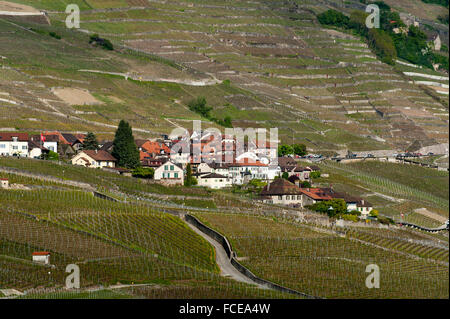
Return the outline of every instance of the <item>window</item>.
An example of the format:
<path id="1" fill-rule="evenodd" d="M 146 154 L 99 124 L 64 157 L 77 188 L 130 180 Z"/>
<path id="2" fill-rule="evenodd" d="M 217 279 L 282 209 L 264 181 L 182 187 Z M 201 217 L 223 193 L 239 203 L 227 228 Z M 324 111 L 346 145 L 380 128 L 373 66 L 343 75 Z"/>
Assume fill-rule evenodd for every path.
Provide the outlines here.
<path id="1" fill-rule="evenodd" d="M 170 167 L 171 172 L 172 171 L 174 170 L 174 166 L 172 164 Z"/>
<path id="2" fill-rule="evenodd" d="M 290 196 L 288 195 L 286 195 L 286 200 L 290 200 Z"/>
<path id="3" fill-rule="evenodd" d="M 13 146 L 13 150 L 17 150 L 18 148 L 18 146 Z"/>
<path id="4" fill-rule="evenodd" d="M 168 167 L 170 166 L 166 165 L 164 167 L 165 170 L 168 170 Z"/>
<path id="5" fill-rule="evenodd" d="M 282 200 L 283 198 L 282 194 L 281 196 L 280 194 L 278 197 L 279 200 Z"/>
<path id="6" fill-rule="evenodd" d="M 0 148 L 4 148 L 2 149 L 6 148 L 6 145 L 5 144 L 0 144 Z"/>
<path id="7" fill-rule="evenodd" d="M 22 150 L 27 150 L 27 146 L 22 146 Z"/>
<path id="8" fill-rule="evenodd" d="M 174 173 L 174 177 L 177 178 L 178 178 L 178 173 Z"/>

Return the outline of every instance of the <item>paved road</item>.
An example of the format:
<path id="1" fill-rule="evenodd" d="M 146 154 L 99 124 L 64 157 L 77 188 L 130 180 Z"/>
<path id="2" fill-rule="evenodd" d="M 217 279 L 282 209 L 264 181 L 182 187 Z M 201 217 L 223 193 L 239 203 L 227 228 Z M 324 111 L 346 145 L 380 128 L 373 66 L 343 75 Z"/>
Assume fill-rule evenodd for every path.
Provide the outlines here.
<path id="1" fill-rule="evenodd" d="M 225 251 L 221 245 L 215 240 L 199 230 L 194 226 L 189 223 L 186 223 L 192 230 L 201 236 L 206 240 L 212 245 L 214 246 L 216 253 L 216 261 L 221 271 L 221 275 L 244 283 L 257 285 L 259 288 L 268 289 L 267 287 L 259 284 L 246 277 L 235 268 L 234 268 L 229 259 Z"/>

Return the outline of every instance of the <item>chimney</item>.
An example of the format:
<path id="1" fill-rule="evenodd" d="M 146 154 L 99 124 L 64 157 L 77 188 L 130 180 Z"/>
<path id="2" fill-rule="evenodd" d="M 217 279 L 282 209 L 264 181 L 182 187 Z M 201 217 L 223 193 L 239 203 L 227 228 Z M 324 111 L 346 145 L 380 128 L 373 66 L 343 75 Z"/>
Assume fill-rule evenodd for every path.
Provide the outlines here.
<path id="1" fill-rule="evenodd" d="M 96 155 L 98 152 L 98 150 L 96 148 L 95 151 Z"/>
<path id="2" fill-rule="evenodd" d="M 364 199 L 361 200 L 362 205 L 364 205 Z"/>

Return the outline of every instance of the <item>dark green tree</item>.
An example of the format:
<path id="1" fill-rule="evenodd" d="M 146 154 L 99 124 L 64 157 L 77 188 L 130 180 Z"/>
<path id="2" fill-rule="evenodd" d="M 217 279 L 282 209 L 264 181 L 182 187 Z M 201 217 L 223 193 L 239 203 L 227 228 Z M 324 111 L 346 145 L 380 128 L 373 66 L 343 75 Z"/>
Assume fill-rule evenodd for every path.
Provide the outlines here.
<path id="1" fill-rule="evenodd" d="M 192 175 L 192 170 L 191 165 L 189 162 L 186 167 L 186 174 L 184 182 L 184 184 L 187 188 L 188 187 L 192 186 L 197 185 L 197 179 L 195 179 Z"/>
<path id="2" fill-rule="evenodd" d="M 307 181 L 303 181 L 300 185 L 301 185 L 301 188 L 309 188 L 311 187 L 311 183 Z"/>
<path id="3" fill-rule="evenodd" d="M 330 217 L 334 217 L 339 215 L 343 215 L 347 213 L 347 207 L 346 202 L 342 199 L 332 199 L 334 200 L 318 202 L 308 207 L 312 210 L 323 213 L 327 214 Z"/>
<path id="4" fill-rule="evenodd" d="M 289 176 L 290 175 L 286 172 L 283 172 L 282 177 L 284 179 L 288 180 Z"/>
<path id="5" fill-rule="evenodd" d="M 90 132 L 89 131 L 82 145 L 82 149 L 85 150 L 97 150 L 98 148 L 98 142 L 96 137 L 94 133 Z"/>
<path id="6" fill-rule="evenodd" d="M 132 129 L 128 122 L 121 120 L 115 134 L 115 137 L 113 143 L 113 149 L 112 154 L 118 161 L 118 167 L 124 167 L 133 169 L 140 166 L 140 160 L 139 151 L 135 143 L 134 138 L 132 133 Z"/>
<path id="7" fill-rule="evenodd" d="M 289 155 L 294 153 L 293 149 L 290 145 L 284 144 L 278 146 L 278 156 L 282 156 Z"/>
<path id="8" fill-rule="evenodd" d="M 207 106 L 207 102 L 205 97 L 198 97 L 197 99 L 193 100 L 188 103 L 188 106 L 190 110 L 199 114 L 208 119 L 211 117 L 210 112 L 212 109 L 212 107 Z"/>
<path id="9" fill-rule="evenodd" d="M 293 153 L 296 155 L 303 156 L 307 154 L 307 152 L 306 145 L 302 144 L 294 144 L 293 146 L 292 144 Z"/>

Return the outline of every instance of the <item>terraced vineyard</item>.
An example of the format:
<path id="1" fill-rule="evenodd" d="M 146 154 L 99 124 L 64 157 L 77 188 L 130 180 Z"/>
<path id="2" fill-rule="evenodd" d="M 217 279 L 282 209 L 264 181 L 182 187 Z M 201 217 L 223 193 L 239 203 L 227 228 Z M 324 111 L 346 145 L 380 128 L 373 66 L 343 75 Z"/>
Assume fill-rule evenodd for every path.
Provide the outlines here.
<path id="1" fill-rule="evenodd" d="M 134 293 L 130 292 L 124 295 L 130 297 L 172 298 L 176 297 L 191 298 L 201 295 L 209 289 L 215 298 L 251 297 L 288 298 L 292 297 L 272 291 L 264 291 L 219 276 L 214 251 L 210 245 L 186 226 L 179 218 L 150 209 L 146 206 L 116 203 L 95 198 L 90 194 L 78 191 L 46 190 L 15 191 L 0 191 L 0 276 L 1 288 L 26 289 L 33 299 L 48 294 L 53 296 L 66 297 L 62 291 L 66 276 L 65 267 L 69 264 L 76 263 L 80 268 L 82 289 L 101 285 L 108 286 L 118 284 L 147 284 Z M 36 251 L 50 251 L 52 266 L 41 265 L 31 262 L 31 254 Z M 83 298 L 96 296 L 95 290 L 91 293 L 79 294 Z"/>
<path id="2" fill-rule="evenodd" d="M 197 214 L 197 216 L 209 225 L 228 237 L 241 263 L 257 275 L 294 289 L 313 295 L 331 298 L 448 298 L 448 244 L 445 250 L 408 242 L 408 238 L 415 235 L 415 242 L 426 239 L 419 233 L 407 233 L 397 232 L 391 233 L 391 237 L 377 237 L 377 232 L 386 236 L 387 231 L 369 229 L 365 231 L 353 230 L 344 238 L 325 231 L 316 231 L 302 225 L 291 224 L 253 216 L 214 214 Z M 378 264 L 381 274 L 380 289 L 368 289 L 365 285 L 365 267 L 370 264 Z M 445 264 L 423 258 L 431 258 L 437 260 L 447 260 Z M 357 235 L 360 240 L 351 240 Z"/>
<path id="3" fill-rule="evenodd" d="M 305 143 L 310 149 L 325 151 L 406 148 L 416 141 L 422 146 L 448 142 L 448 110 L 445 98 L 440 102 L 423 90 L 418 84 L 410 83 L 402 72 L 408 68 L 398 69 L 381 63 L 360 39 L 352 35 L 322 28 L 316 20 L 316 14 L 322 12 L 331 1 L 232 1 L 196 0 L 188 3 L 175 1 L 108 1 L 108 5 L 98 0 L 80 1 L 81 27 L 85 32 L 96 33 L 112 41 L 117 49 L 114 53 L 89 47 L 85 33 L 67 31 L 63 26 L 65 2 L 54 3 L 14 0 L 48 10 L 52 26 L 34 26 L 45 33 L 26 32 L 16 24 L 0 21 L 3 30 L 2 53 L 7 59 L 3 59 L 1 91 L 6 93 L 3 110 L 15 109 L 22 118 L 13 125 L 26 130 L 40 130 L 43 122 L 49 129 L 86 130 L 88 124 L 106 136 L 111 136 L 112 126 L 121 118 L 129 119 L 138 134 L 147 136 L 169 131 L 176 125 L 187 126 L 189 120 L 201 118 L 186 108 L 186 104 L 194 97 L 206 95 L 216 118 L 231 115 L 235 127 L 278 127 L 282 140 L 290 141 L 294 138 Z M 99 102 L 93 105 L 71 105 L 54 95 L 54 87 L 87 89 Z M 42 53 L 31 67 L 24 64 L 28 50 L 17 51 L 14 41 L 19 41 L 29 48 L 39 46 Z M 44 35 L 52 29 L 62 36 L 62 42 Z M 5 111 L 2 115 L 5 125 L 12 122 Z M 10 32 L 15 34 L 14 40 L 9 39 Z M 61 114 L 70 116 L 64 122 Z M 25 86 L 13 85 L 24 81 Z"/>
<path id="4" fill-rule="evenodd" d="M 371 193 L 370 191 L 375 192 L 394 197 L 398 200 L 407 200 L 417 204 L 417 208 L 425 206 L 430 207 L 439 211 L 448 216 L 448 188 L 448 172 L 441 172 L 431 169 L 405 165 L 372 161 L 350 164 L 343 164 L 327 161 L 320 165 L 328 172 L 342 176 L 340 179 L 345 181 L 350 184 L 354 184 L 356 188 L 359 188 L 359 192 Z M 322 179 L 321 181 L 330 183 L 334 181 Z"/>

